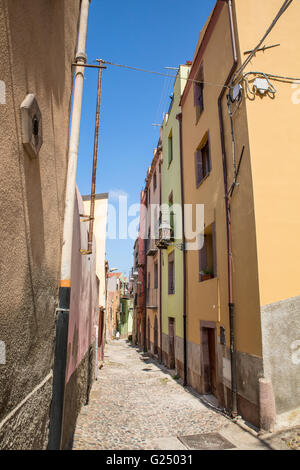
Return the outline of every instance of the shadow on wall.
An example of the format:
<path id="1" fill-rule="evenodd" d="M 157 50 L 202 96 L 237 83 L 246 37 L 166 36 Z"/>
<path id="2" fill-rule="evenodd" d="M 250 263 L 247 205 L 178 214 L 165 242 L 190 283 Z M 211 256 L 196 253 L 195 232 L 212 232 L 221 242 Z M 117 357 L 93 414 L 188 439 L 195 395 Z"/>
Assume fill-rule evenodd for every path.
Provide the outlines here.
<path id="1" fill-rule="evenodd" d="M 24 165 L 25 185 L 26 197 L 28 212 L 31 250 L 33 263 L 38 266 L 42 266 L 43 265 L 45 249 L 44 234 L 44 219 L 41 180 L 39 159 L 30 159 L 24 151 L 24 159 L 23 161 Z"/>
<path id="2" fill-rule="evenodd" d="M 74 212 L 74 225 L 72 255 L 71 286 L 72 284 L 68 337 L 68 348 L 67 357 L 63 432 L 62 445 L 63 449 L 67 447 L 76 424 L 77 417 L 83 404 L 87 402 L 92 383 L 94 378 L 95 360 L 95 327 L 99 323 L 99 286 L 96 274 L 96 263 L 95 236 L 93 240 L 93 253 L 89 255 L 81 255 L 80 249 L 87 249 L 88 239 L 88 223 L 80 220 L 79 214 L 84 212 L 84 208 L 80 193 L 76 190 L 77 197 Z"/>
<path id="3" fill-rule="evenodd" d="M 27 93 L 31 93 L 30 84 L 35 90 L 39 96 L 51 96 L 51 91 L 57 103 L 61 101 L 64 93 L 65 83 L 65 54 L 64 50 L 65 40 L 65 4 L 64 0 L 46 0 L 41 2 L 40 0 L 18 0 L 16 8 L 9 4 L 9 24 L 14 26 L 10 31 L 13 55 L 12 59 L 15 71 L 21 83 L 27 83 Z M 28 84 L 27 70 L 32 78 L 32 70 L 35 70 L 35 83 Z M 36 17 L 40 17 L 40 21 L 36 21 Z M 42 40 L 47 36 L 47 41 Z M 56 52 L 59 47 L 59 54 Z"/>

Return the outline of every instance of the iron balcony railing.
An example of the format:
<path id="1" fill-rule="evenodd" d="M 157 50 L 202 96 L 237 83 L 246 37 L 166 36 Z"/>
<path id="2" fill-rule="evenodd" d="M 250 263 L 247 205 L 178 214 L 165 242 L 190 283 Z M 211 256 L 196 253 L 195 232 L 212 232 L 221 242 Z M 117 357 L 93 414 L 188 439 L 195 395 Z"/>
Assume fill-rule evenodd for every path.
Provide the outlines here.
<path id="1" fill-rule="evenodd" d="M 153 239 L 151 238 L 146 240 L 146 255 L 149 256 L 154 256 L 158 249 L 156 245 L 156 239 Z"/>

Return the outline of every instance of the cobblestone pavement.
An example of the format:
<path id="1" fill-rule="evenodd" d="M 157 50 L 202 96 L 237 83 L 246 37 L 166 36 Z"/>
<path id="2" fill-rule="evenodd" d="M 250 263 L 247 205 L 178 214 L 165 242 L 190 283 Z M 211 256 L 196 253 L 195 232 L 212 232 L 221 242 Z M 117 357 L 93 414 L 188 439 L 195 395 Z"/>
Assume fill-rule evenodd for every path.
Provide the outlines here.
<path id="1" fill-rule="evenodd" d="M 99 372 L 98 379 L 94 384 L 90 396 L 90 402 L 88 406 L 83 406 L 77 421 L 73 442 L 73 449 L 126 449 L 130 450 L 139 449 L 187 449 L 176 436 L 183 436 L 216 432 L 231 442 L 236 448 L 263 449 L 267 448 L 264 444 L 250 433 L 233 423 L 223 415 L 211 409 L 201 402 L 198 395 L 184 387 L 176 380 L 172 378 L 170 371 L 143 354 L 124 340 L 113 341 L 106 346 L 104 366 Z"/>
<path id="2" fill-rule="evenodd" d="M 285 429 L 277 432 L 268 436 L 267 434 L 264 438 L 265 442 L 269 444 L 273 449 L 280 450 L 300 450 L 300 425 L 290 429 Z"/>

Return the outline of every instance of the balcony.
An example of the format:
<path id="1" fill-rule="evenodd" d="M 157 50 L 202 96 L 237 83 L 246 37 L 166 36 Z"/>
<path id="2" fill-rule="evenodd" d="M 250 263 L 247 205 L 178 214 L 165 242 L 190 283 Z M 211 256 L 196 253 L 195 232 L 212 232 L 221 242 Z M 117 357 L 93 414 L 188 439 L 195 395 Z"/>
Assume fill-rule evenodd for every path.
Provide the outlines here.
<path id="1" fill-rule="evenodd" d="M 158 249 L 156 245 L 156 240 L 154 239 L 147 239 L 146 242 L 146 256 L 153 256 L 157 253 Z"/>
<path id="2" fill-rule="evenodd" d="M 158 289 L 156 288 L 147 288 L 146 307 L 150 309 L 152 308 L 155 309 L 158 307 Z"/>
<path id="3" fill-rule="evenodd" d="M 172 227 L 169 223 L 166 222 L 162 222 L 159 229 L 159 240 L 156 241 L 156 246 L 160 249 L 167 249 L 170 244 L 170 243 L 174 241 L 174 231 Z"/>

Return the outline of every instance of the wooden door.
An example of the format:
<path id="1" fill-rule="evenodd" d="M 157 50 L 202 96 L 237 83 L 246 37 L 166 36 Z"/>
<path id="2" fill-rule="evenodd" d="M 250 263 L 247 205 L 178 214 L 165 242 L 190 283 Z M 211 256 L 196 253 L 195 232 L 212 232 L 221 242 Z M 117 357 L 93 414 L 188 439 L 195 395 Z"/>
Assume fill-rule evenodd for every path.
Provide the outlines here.
<path id="1" fill-rule="evenodd" d="M 215 395 L 216 395 L 217 391 L 216 382 L 216 358 L 215 337 L 215 329 L 213 328 L 209 328 L 207 329 L 208 335 L 208 345 L 209 353 L 210 375 L 210 381 L 211 393 Z"/>
<path id="2" fill-rule="evenodd" d="M 169 318 L 169 363 L 169 367 L 170 369 L 174 369 L 175 367 L 175 319 L 173 318 Z"/>
<path id="3" fill-rule="evenodd" d="M 150 319 L 148 316 L 148 321 L 147 336 L 147 348 L 149 352 L 151 347 L 150 338 L 150 332 L 151 330 Z"/>
<path id="4" fill-rule="evenodd" d="M 157 317 L 155 314 L 154 329 L 154 354 L 157 355 L 158 353 L 158 324 Z"/>

